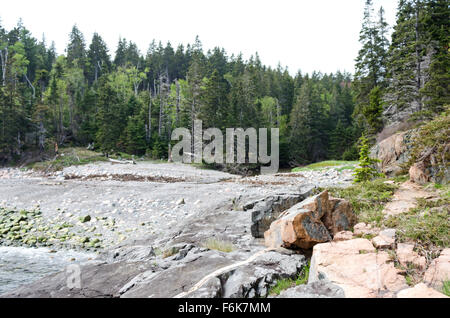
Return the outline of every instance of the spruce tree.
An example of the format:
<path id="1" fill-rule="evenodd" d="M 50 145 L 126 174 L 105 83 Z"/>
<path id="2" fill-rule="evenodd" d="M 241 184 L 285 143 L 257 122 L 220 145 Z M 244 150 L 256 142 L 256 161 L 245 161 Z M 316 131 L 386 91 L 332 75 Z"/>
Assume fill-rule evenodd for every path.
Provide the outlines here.
<path id="1" fill-rule="evenodd" d="M 90 83 L 96 82 L 101 75 L 106 73 L 110 71 L 111 65 L 110 58 L 108 53 L 108 49 L 105 43 L 99 34 L 94 33 L 87 55 L 89 65 L 88 70 L 88 74 L 87 76 Z"/>
<path id="2" fill-rule="evenodd" d="M 426 2 L 424 22 L 424 28 L 426 31 L 426 48 L 433 51 L 433 55 L 428 72 L 429 78 L 421 91 L 425 98 L 425 102 L 426 108 L 434 113 L 439 113 L 444 110 L 444 106 L 450 104 L 450 53 L 449 49 L 450 27 L 450 5 L 448 0 L 431 0 Z"/>
<path id="3" fill-rule="evenodd" d="M 386 86 L 386 72 L 387 52 L 389 43 L 387 39 L 388 26 L 384 17 L 384 9 L 381 7 L 378 13 L 378 21 L 375 20 L 372 0 L 366 0 L 363 25 L 360 34 L 360 42 L 362 45 L 356 60 L 356 69 L 354 82 L 354 86 L 356 105 L 354 115 L 358 120 L 358 116 L 363 115 L 363 123 L 359 117 L 360 125 L 367 124 L 369 133 L 375 133 L 380 129 L 379 125 L 373 126 L 373 117 L 378 116 L 377 121 L 381 121 L 381 113 L 377 111 L 374 113 L 367 112 L 371 109 L 377 109 L 382 107 L 381 103 L 375 107 L 371 103 L 370 94 L 375 88 L 382 89 Z"/>
<path id="4" fill-rule="evenodd" d="M 423 106 L 420 90 L 423 86 L 423 75 L 424 71 L 421 66 L 424 51 L 423 40 L 423 9 L 422 0 L 400 0 L 398 5 L 397 22 L 392 35 L 392 42 L 389 50 L 388 67 L 389 86 L 385 98 L 388 115 L 393 115 L 407 108 L 413 112 L 422 110 Z"/>
<path id="5" fill-rule="evenodd" d="M 74 25 L 71 32 L 69 36 L 69 43 L 67 47 L 67 62 L 71 67 L 76 60 L 79 66 L 84 70 L 86 65 L 86 46 L 83 34 L 76 25 Z"/>
<path id="6" fill-rule="evenodd" d="M 220 129 L 224 129 L 226 128 L 228 113 L 228 101 L 226 91 L 226 83 L 220 76 L 218 71 L 214 70 L 210 78 L 207 79 L 201 95 L 201 105 L 199 113 L 199 117 L 203 122 L 203 128 L 215 127 Z"/>
<path id="7" fill-rule="evenodd" d="M 364 134 L 360 137 L 359 144 L 360 142 L 359 148 L 360 152 L 359 153 L 360 157 L 359 158 L 359 167 L 355 169 L 354 177 L 355 176 L 354 182 L 357 183 L 369 181 L 376 177 L 383 176 L 374 168 L 374 164 L 380 160 L 370 158 L 369 153 L 370 155 L 370 150 L 369 141 Z"/>

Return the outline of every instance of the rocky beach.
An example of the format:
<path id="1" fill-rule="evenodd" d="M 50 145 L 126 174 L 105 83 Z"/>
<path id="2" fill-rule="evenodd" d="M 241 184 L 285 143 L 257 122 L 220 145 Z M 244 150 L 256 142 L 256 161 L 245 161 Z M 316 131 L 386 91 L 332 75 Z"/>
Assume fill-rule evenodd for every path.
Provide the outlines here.
<path id="1" fill-rule="evenodd" d="M 11 229 L 17 226 L 17 232 L 3 230 L 2 244 L 24 248 L 32 254 L 40 248 L 62 251 L 73 250 L 83 253 L 90 253 L 88 258 L 96 257 L 96 266 L 120 266 L 124 263 L 141 262 L 144 269 L 133 268 L 136 278 L 149 270 L 148 265 L 164 270 L 174 267 L 171 253 L 182 262 L 186 254 L 196 254 L 205 265 L 195 266 L 197 272 L 190 277 L 180 273 L 180 277 L 192 283 L 203 274 L 220 266 L 244 260 L 264 248 L 263 240 L 251 237 L 252 213 L 243 209 L 246 204 L 274 196 L 296 196 L 317 187 L 349 185 L 352 179 L 350 170 L 307 171 L 299 173 L 283 173 L 267 176 L 243 177 L 217 171 L 194 168 L 188 165 L 139 162 L 135 165 L 123 165 L 107 163 L 98 163 L 81 166 L 68 167 L 62 171 L 45 175 L 37 172 L 10 168 L 0 170 L 0 200 L 2 211 L 13 218 Z M 214 252 L 205 247 L 210 239 L 227 242 L 232 246 L 233 251 L 229 253 Z M 40 271 L 36 269 L 36 275 L 28 275 L 28 283 L 38 279 Z M 25 267 L 18 256 L 16 267 Z M 2 270 L 6 271 L 13 265 L 2 264 Z M 158 296 L 176 296 L 169 291 Z M 39 288 L 36 293 L 45 293 L 45 289 Z M 182 292 L 181 286 L 174 286 L 175 290 Z M 296 269 L 291 270 L 291 276 L 297 273 Z M 55 270 L 64 270 L 62 264 Z M 134 274 L 123 272 L 127 277 Z M 301 267 L 302 262 L 297 262 L 297 267 Z M 36 295 L 27 287 L 31 295 Z"/>
<path id="2" fill-rule="evenodd" d="M 1 297 L 105 297 L 246 298 L 271 297 L 294 298 L 389 297 L 446 297 L 439 292 L 448 272 L 448 249 L 437 250 L 427 258 L 418 253 L 414 244 L 403 243 L 396 229 L 380 228 L 360 221 L 363 215 L 356 215 L 350 202 L 330 194 L 326 189 L 343 193 L 352 186 L 352 167 L 340 166 L 247 177 L 180 164 L 140 162 L 121 164 L 106 162 L 67 167 L 61 171 L 45 174 L 35 171 L 8 168 L 0 170 L 1 233 L 0 266 Z M 396 193 L 381 212 L 386 218 L 414 208 L 420 198 L 437 199 L 437 193 L 408 182 L 388 180 L 377 182 L 382 188 Z M 409 270 L 411 266 L 419 268 L 422 285 L 411 286 Z M 74 278 L 73 265 L 79 284 L 74 287 L 67 282 Z"/>

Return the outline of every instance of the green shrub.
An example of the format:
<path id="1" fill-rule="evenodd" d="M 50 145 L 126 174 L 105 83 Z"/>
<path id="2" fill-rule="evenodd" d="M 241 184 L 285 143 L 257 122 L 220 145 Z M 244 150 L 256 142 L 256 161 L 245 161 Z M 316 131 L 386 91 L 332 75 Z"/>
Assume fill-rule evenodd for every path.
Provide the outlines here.
<path id="1" fill-rule="evenodd" d="M 442 293 L 449 297 L 450 297 L 450 280 L 445 280 L 443 283 L 442 289 Z"/>
<path id="2" fill-rule="evenodd" d="M 304 266 L 302 270 L 298 276 L 295 280 L 291 278 L 283 279 L 276 282 L 275 286 L 274 286 L 270 289 L 268 294 L 271 295 L 279 295 L 282 291 L 296 286 L 303 285 L 307 284 L 309 277 L 310 266 L 310 262 L 308 262 L 306 266 Z"/>

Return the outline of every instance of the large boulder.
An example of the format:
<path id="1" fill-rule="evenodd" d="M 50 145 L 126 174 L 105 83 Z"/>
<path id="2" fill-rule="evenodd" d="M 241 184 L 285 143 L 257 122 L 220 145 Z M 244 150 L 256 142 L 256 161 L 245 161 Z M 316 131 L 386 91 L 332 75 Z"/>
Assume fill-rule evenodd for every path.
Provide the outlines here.
<path id="1" fill-rule="evenodd" d="M 399 132 L 383 140 L 375 145 L 371 150 L 371 156 L 381 161 L 376 165 L 379 171 L 389 176 L 394 176 L 404 172 L 404 166 L 409 160 L 410 156 L 411 140 L 414 131 L 408 131 L 406 132 Z"/>
<path id="2" fill-rule="evenodd" d="M 278 218 L 280 214 L 310 196 L 314 188 L 313 186 L 305 186 L 307 187 L 300 188 L 298 193 L 274 195 L 255 202 L 251 202 L 244 205 L 244 210 L 251 212 L 252 218 L 251 232 L 253 237 L 258 238 L 264 238 L 264 232 L 268 230 L 272 222 Z"/>
<path id="3" fill-rule="evenodd" d="M 445 150 L 439 152 L 437 147 L 425 147 L 419 151 L 416 144 L 421 142 L 420 137 L 422 133 L 421 130 L 415 129 L 398 132 L 378 142 L 371 150 L 370 156 L 379 160 L 376 166 L 378 170 L 388 176 L 407 174 L 409 170 L 410 180 L 419 184 L 424 184 L 428 182 L 447 183 L 450 178 L 450 171 L 445 163 L 449 158 L 444 158 L 448 153 L 448 149 L 450 149 L 450 144 L 448 141 L 440 147 Z M 411 160 L 413 154 L 418 157 L 411 167 Z M 444 164 L 442 162 L 441 157 L 443 158 Z"/>
<path id="4" fill-rule="evenodd" d="M 430 175 L 426 166 L 424 162 L 422 161 L 418 162 L 411 166 L 409 172 L 410 180 L 415 183 L 423 185 L 429 182 L 430 180 Z"/>
<path id="5" fill-rule="evenodd" d="M 351 204 L 346 200 L 341 199 L 332 197 L 329 197 L 328 202 L 328 209 L 323 219 L 323 223 L 330 233 L 334 236 L 339 232 L 345 231 L 351 228 L 355 224 L 357 220 L 356 216 L 353 211 Z"/>
<path id="6" fill-rule="evenodd" d="M 330 241 L 335 234 L 342 231 L 349 230 L 356 222 L 356 217 L 349 202 L 341 199 L 330 198 L 327 191 L 324 191 L 297 204 L 280 215 L 279 219 L 272 223 L 269 230 L 264 233 L 266 247 L 274 248 L 281 247 L 295 249 L 295 248 L 308 249 L 312 248 L 316 244 Z"/>
<path id="7" fill-rule="evenodd" d="M 324 225 L 319 219 L 315 218 L 314 212 L 297 206 L 295 206 L 288 211 L 288 213 L 278 220 L 273 222 L 269 230 L 265 232 L 265 243 L 267 247 L 274 248 L 278 247 L 310 249 L 316 244 L 323 242 L 331 241 L 332 238 Z"/>
<path id="8" fill-rule="evenodd" d="M 318 281 L 328 281 L 344 289 L 345 297 L 352 298 L 362 298 L 393 297 L 396 292 L 408 287 L 404 277 L 400 275 L 400 270 L 396 269 L 388 253 L 383 251 L 377 251 L 369 240 L 360 238 L 358 239 L 320 244 L 314 246 L 310 267 L 309 284 Z"/>
<path id="9" fill-rule="evenodd" d="M 420 155 L 416 162 L 410 167 L 409 172 L 410 180 L 415 183 L 423 185 L 431 181 L 438 183 L 447 183 L 450 179 L 450 173 L 447 165 L 439 164 L 438 156 L 448 156 L 448 149 L 450 149 L 450 141 L 445 146 L 446 151 L 441 155 L 437 152 L 435 147 L 425 149 Z"/>

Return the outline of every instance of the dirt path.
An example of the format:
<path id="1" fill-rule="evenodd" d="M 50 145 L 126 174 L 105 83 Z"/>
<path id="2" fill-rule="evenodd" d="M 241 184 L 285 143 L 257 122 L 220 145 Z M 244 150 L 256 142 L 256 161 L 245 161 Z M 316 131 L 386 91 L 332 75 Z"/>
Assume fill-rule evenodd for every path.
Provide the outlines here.
<path id="1" fill-rule="evenodd" d="M 421 198 L 428 199 L 435 197 L 434 194 L 425 190 L 420 186 L 410 181 L 405 181 L 400 187 L 394 194 L 392 201 L 387 204 L 384 209 L 383 213 L 385 217 L 394 216 L 403 213 L 408 212 L 412 208 L 417 207 L 417 199 Z"/>

